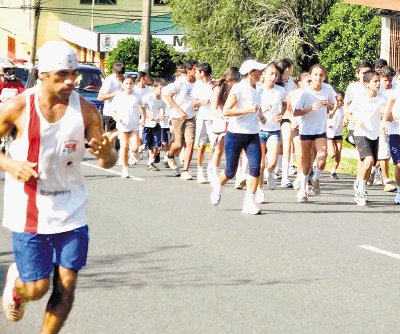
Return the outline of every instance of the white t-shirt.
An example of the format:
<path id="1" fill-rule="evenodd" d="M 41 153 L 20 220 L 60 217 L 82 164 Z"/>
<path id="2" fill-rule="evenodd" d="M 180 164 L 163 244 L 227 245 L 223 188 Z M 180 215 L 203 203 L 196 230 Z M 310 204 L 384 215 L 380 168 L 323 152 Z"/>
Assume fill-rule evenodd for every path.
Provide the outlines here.
<path id="1" fill-rule="evenodd" d="M 327 136 L 328 138 L 332 138 L 336 136 L 342 136 L 343 132 L 343 127 L 344 111 L 343 107 L 339 107 L 335 112 L 334 116 L 330 119 L 328 117 L 327 124 Z"/>
<path id="2" fill-rule="evenodd" d="M 356 97 L 361 95 L 362 96 L 365 94 L 366 90 L 365 86 L 361 83 L 358 80 L 357 82 L 353 82 L 349 84 L 346 90 L 344 101 L 344 103 L 351 103 Z M 349 121 L 348 128 L 350 130 L 354 130 L 354 124 L 350 122 Z"/>
<path id="3" fill-rule="evenodd" d="M 140 96 L 134 91 L 131 95 L 128 95 L 123 92 L 117 94 L 113 99 L 112 106 L 112 110 L 115 110 L 117 114 L 119 120 L 116 125 L 118 131 L 123 132 L 129 132 L 135 130 L 139 130 L 139 124 L 140 118 L 139 107 L 143 107 L 143 102 Z"/>
<path id="4" fill-rule="evenodd" d="M 198 119 L 205 120 L 212 120 L 213 118 L 213 114 L 211 108 L 211 103 L 213 96 L 213 92 L 211 83 L 206 83 L 201 80 L 199 80 L 194 83 L 193 89 L 191 95 L 194 98 L 200 100 L 208 100 L 209 102 L 205 105 L 200 105 L 198 110 L 197 117 Z"/>
<path id="5" fill-rule="evenodd" d="M 354 136 L 364 136 L 372 140 L 378 139 L 380 132 L 380 123 L 381 115 L 385 106 L 386 102 L 386 97 L 379 92 L 375 98 L 369 98 L 366 93 L 363 95 L 361 95 L 353 100 L 349 110 L 357 121 L 365 123 L 365 128 L 360 128 L 359 126 L 355 126 L 354 131 Z"/>
<path id="6" fill-rule="evenodd" d="M 260 90 L 253 88 L 246 80 L 242 80 L 233 86 L 229 94 L 236 95 L 237 101 L 233 109 L 245 109 L 250 107 L 256 104 L 260 107 L 261 103 Z M 250 134 L 254 134 L 259 133 L 258 118 L 258 113 L 245 114 L 237 116 L 229 116 L 229 123 L 227 129 L 230 132 L 235 133 Z"/>
<path id="7" fill-rule="evenodd" d="M 392 83 L 392 88 L 388 89 L 384 89 L 381 85 L 380 89 L 380 93 L 381 93 L 385 96 L 387 100 L 393 97 L 395 98 L 397 93 L 397 97 L 399 93 L 400 93 Z M 396 123 L 394 122 L 386 122 L 386 125 L 388 129 L 388 132 L 390 135 L 393 131 L 393 133 L 397 133 L 398 128 Z M 393 82 L 395 81 L 394 79 Z M 393 129 L 391 128 L 394 127 Z"/>
<path id="8" fill-rule="evenodd" d="M 326 105 L 322 105 L 318 110 L 309 112 L 302 116 L 299 131 L 300 135 L 314 135 L 326 133 L 327 123 L 327 116 L 328 110 Z M 321 102 L 322 99 L 327 99 L 330 103 L 334 104 L 336 101 L 335 97 L 334 92 L 330 87 L 326 85 L 322 85 L 321 90 L 317 92 L 314 91 L 309 87 L 304 90 L 301 96 L 295 106 L 295 109 L 303 109 L 311 107 L 314 103 Z"/>
<path id="9" fill-rule="evenodd" d="M 289 93 L 294 90 L 297 89 L 296 83 L 294 81 L 293 77 L 289 77 L 287 81 L 284 83 L 284 87 L 287 93 Z"/>
<path id="10" fill-rule="evenodd" d="M 266 122 L 263 124 L 259 121 L 259 127 L 261 131 L 275 131 L 280 130 L 280 122 L 276 120 L 277 114 L 282 112 L 282 103 L 287 101 L 287 91 L 283 87 L 276 85 L 271 89 L 261 88 L 260 92 L 261 94 L 261 107 L 263 114 L 266 118 Z"/>
<path id="11" fill-rule="evenodd" d="M 165 115 L 164 113 L 166 109 L 167 106 L 165 102 L 161 99 L 157 99 L 155 95 L 153 94 L 148 94 L 143 98 L 144 104 L 145 109 L 146 107 L 146 118 L 144 126 L 146 127 L 153 128 L 157 125 L 156 124 L 160 123 L 161 122 L 156 119 L 160 115 Z M 149 116 L 153 116 L 154 120 L 150 120 Z"/>
<path id="12" fill-rule="evenodd" d="M 388 126 L 388 131 L 389 135 L 392 134 L 396 134 L 400 135 L 400 120 L 395 120 L 391 122 L 387 122 Z M 397 115 L 398 117 L 400 114 L 400 98 L 397 98 L 396 99 L 392 108 L 392 113 L 393 117 Z M 396 96 L 397 97 L 400 95 L 400 87 L 397 87 L 396 89 L 396 93 L 392 95 L 392 97 Z"/>
<path id="13" fill-rule="evenodd" d="M 121 81 L 119 81 L 115 75 L 116 74 L 111 74 L 105 79 L 99 91 L 99 94 L 109 94 L 119 90 L 121 90 L 122 85 Z M 112 116 L 112 108 L 111 106 L 113 99 L 109 99 L 104 101 L 103 115 L 106 116 Z"/>
<path id="14" fill-rule="evenodd" d="M 194 98 L 191 96 L 194 84 L 188 81 L 185 76 L 180 76 L 175 82 L 168 86 L 168 90 L 174 94 L 173 98 L 177 104 L 186 114 L 188 119 L 195 117 L 196 115 L 194 108 Z M 176 111 L 172 116 L 174 118 L 181 118 Z"/>

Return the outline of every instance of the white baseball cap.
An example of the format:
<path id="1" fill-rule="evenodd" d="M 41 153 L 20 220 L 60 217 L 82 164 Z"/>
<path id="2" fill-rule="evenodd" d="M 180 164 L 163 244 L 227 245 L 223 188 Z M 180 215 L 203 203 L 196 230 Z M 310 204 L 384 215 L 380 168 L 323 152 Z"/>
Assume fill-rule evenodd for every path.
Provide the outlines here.
<path id="1" fill-rule="evenodd" d="M 75 52 L 66 42 L 60 41 L 51 41 L 46 43 L 38 49 L 38 69 L 39 73 L 48 72 L 65 69 L 77 69 L 78 65 L 77 57 Z"/>
<path id="2" fill-rule="evenodd" d="M 245 60 L 240 67 L 239 71 L 241 75 L 245 75 L 249 73 L 250 71 L 255 70 L 264 70 L 267 66 L 267 64 L 262 63 L 258 62 L 255 60 Z"/>

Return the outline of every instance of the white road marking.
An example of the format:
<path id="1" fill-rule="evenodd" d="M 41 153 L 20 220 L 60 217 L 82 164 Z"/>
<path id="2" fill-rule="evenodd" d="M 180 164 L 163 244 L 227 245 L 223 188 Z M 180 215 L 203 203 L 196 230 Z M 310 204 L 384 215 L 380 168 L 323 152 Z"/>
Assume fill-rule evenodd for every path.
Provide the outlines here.
<path id="1" fill-rule="evenodd" d="M 81 162 L 83 165 L 91 167 L 97 169 L 113 174 L 118 175 L 119 175 L 120 177 L 121 173 L 111 169 L 105 169 L 96 165 L 85 162 Z M 143 182 L 144 180 L 145 179 L 133 176 L 130 176 L 129 179 L 134 181 Z"/>
<path id="2" fill-rule="evenodd" d="M 380 254 L 388 256 L 393 258 L 400 259 L 400 255 L 398 254 L 383 250 L 376 247 L 371 246 L 367 245 L 359 245 L 358 247 L 374 252 Z"/>

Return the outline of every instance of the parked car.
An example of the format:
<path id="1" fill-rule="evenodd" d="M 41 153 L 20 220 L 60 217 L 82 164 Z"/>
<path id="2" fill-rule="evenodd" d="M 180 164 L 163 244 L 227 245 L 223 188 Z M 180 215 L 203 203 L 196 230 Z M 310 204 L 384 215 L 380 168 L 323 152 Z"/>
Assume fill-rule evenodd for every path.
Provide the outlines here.
<path id="1" fill-rule="evenodd" d="M 78 67 L 78 77 L 77 77 L 75 90 L 84 98 L 95 105 L 99 111 L 101 115 L 103 110 L 104 102 L 97 100 L 98 93 L 105 78 L 105 76 L 102 70 L 96 66 L 79 64 Z M 25 88 L 33 87 L 36 83 L 38 75 L 37 74 L 37 69 L 35 66 L 31 71 L 25 86 Z"/>

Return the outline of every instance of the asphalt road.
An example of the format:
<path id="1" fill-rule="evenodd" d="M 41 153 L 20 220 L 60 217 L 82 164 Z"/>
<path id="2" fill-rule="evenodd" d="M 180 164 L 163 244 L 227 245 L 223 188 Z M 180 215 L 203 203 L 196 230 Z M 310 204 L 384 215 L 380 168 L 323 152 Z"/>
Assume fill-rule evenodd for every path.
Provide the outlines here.
<path id="1" fill-rule="evenodd" d="M 267 203 L 262 205 L 262 216 L 244 216 L 240 213 L 244 191 L 234 190 L 232 181 L 225 188 L 220 206 L 214 207 L 208 201 L 210 186 L 173 177 L 167 168 L 154 173 L 146 170 L 143 162 L 132 169 L 136 179 L 121 179 L 118 174 L 120 167 L 107 171 L 91 167 L 94 161 L 88 159 L 83 166 L 90 192 L 89 221 L 91 239 L 88 266 L 81 271 L 73 309 L 61 333 L 72 334 L 181 334 L 316 333 L 400 333 L 400 234 L 399 207 L 392 204 L 393 195 L 376 186 L 369 189 L 370 202 L 367 207 L 359 207 L 353 202 L 352 177 L 345 176 L 335 181 L 324 175 L 321 181 L 322 194 L 303 204 L 297 203 L 294 190 L 278 189 L 266 193 Z M 0 334 L 39 333 L 47 296 L 42 301 L 28 303 L 24 319 L 17 323 L 9 323 L 0 310 Z M 9 231 L 0 228 L 0 282 L 3 282 L 12 257 Z"/>

